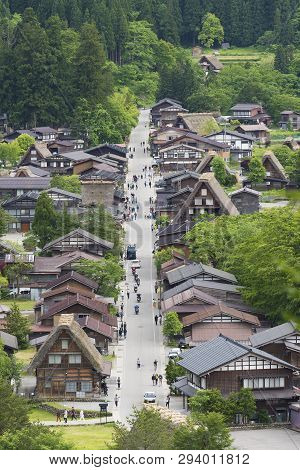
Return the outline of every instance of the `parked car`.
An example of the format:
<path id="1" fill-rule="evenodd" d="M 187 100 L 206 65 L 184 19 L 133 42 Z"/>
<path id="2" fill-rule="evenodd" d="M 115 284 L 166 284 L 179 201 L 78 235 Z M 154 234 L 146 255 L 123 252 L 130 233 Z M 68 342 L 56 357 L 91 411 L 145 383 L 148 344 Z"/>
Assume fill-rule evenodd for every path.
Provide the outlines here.
<path id="1" fill-rule="evenodd" d="M 180 348 L 173 348 L 169 351 L 168 356 L 168 358 L 171 359 L 175 359 L 179 357 L 181 353 L 181 352 Z"/>
<path id="2" fill-rule="evenodd" d="M 156 394 L 153 392 L 145 392 L 144 397 L 144 403 L 156 403 Z"/>
<path id="3" fill-rule="evenodd" d="M 128 245 L 127 248 L 127 259 L 130 260 L 135 260 L 136 258 L 136 246 L 134 245 Z"/>
<path id="4" fill-rule="evenodd" d="M 141 261 L 137 259 L 133 260 L 135 261 L 132 261 L 131 265 L 131 269 L 137 269 L 141 268 Z"/>

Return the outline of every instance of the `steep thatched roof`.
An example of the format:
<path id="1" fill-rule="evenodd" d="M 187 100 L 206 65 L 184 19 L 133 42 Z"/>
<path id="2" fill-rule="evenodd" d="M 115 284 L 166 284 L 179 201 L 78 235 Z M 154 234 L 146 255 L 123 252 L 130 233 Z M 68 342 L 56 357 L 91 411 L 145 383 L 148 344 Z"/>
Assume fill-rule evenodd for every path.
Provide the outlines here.
<path id="1" fill-rule="evenodd" d="M 179 116 L 187 128 L 191 131 L 196 132 L 200 135 L 203 136 L 210 133 L 214 130 L 219 130 L 219 127 L 215 117 L 217 113 L 178 113 L 178 118 Z"/>
<path id="2" fill-rule="evenodd" d="M 46 355 L 57 340 L 63 331 L 67 332 L 80 349 L 85 358 L 89 361 L 92 367 L 103 375 L 109 375 L 110 373 L 111 363 L 104 361 L 101 355 L 85 332 L 75 320 L 73 314 L 66 314 L 61 316 L 58 324 L 51 332 L 44 343 L 33 358 L 28 370 L 29 373 L 33 373 L 42 363 Z"/>
<path id="3" fill-rule="evenodd" d="M 268 150 L 263 156 L 262 160 L 263 164 L 267 161 L 265 160 L 269 160 L 273 166 L 280 174 L 283 179 L 287 179 L 287 176 L 285 172 L 284 168 L 279 161 L 275 155 L 272 151 Z"/>

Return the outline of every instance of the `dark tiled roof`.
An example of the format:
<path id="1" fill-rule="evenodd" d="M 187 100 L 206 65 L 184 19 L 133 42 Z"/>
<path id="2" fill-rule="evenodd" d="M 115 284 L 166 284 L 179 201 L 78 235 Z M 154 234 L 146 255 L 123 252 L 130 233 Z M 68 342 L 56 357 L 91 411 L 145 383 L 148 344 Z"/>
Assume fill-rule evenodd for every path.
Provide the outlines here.
<path id="1" fill-rule="evenodd" d="M 189 371 L 197 375 L 203 375 L 240 358 L 250 353 L 282 365 L 286 368 L 296 370 L 297 368 L 290 364 L 270 354 L 255 348 L 243 345 L 224 336 L 221 335 L 209 341 L 204 343 L 184 353 L 183 357 L 184 358 L 177 363 Z"/>
<path id="2" fill-rule="evenodd" d="M 18 342 L 16 336 L 15 336 L 3 331 L 0 331 L 0 340 L 3 344 L 5 346 L 12 349 L 17 350 L 18 350 Z"/>
<path id="3" fill-rule="evenodd" d="M 108 249 L 112 249 L 113 247 L 113 243 L 109 242 L 98 237 L 82 229 L 79 228 L 72 231 L 67 234 L 52 241 L 45 245 L 43 249 L 44 251 L 50 248 L 56 244 L 57 243 L 67 238 L 78 235 L 91 240 L 91 241 L 104 247 Z"/>
<path id="4" fill-rule="evenodd" d="M 190 279 L 164 292 L 163 297 L 164 300 L 185 291 L 186 290 L 194 287 L 195 288 L 201 290 L 201 288 L 213 289 L 214 290 L 219 290 L 227 292 L 239 293 L 239 289 L 241 289 L 241 286 L 218 282 L 212 281 L 205 281 L 195 278 L 197 279 Z"/>
<path id="5" fill-rule="evenodd" d="M 65 190 L 59 189 L 61 188 L 52 187 L 45 192 L 49 193 L 52 192 L 57 194 L 62 195 L 75 199 L 81 200 L 82 198 L 80 194 L 71 192 Z"/>
<path id="6" fill-rule="evenodd" d="M 258 104 L 248 103 L 239 103 L 237 104 L 230 109 L 233 110 L 250 110 L 262 107 Z"/>
<path id="7" fill-rule="evenodd" d="M 107 170 L 101 169 L 100 170 L 94 169 L 87 174 L 83 174 L 80 178 L 82 180 L 95 180 L 100 179 L 98 180 L 114 181 L 118 181 L 122 179 L 124 177 L 118 172 L 112 172 Z"/>
<path id="8" fill-rule="evenodd" d="M 47 171 L 39 167 L 38 167 L 31 165 L 25 165 L 18 168 L 18 171 L 24 170 L 25 171 L 27 170 L 35 175 L 42 177 L 49 176 L 49 171 Z"/>
<path id="9" fill-rule="evenodd" d="M 0 190 L 7 189 L 22 189 L 30 191 L 39 190 L 44 190 L 49 188 L 50 184 L 50 177 L 38 177 L 34 178 L 24 177 L 0 177 Z"/>
<path id="10" fill-rule="evenodd" d="M 39 192 L 29 191 L 28 192 L 20 194 L 20 195 L 13 197 L 3 202 L 2 205 L 4 207 L 9 204 L 25 199 L 30 199 L 36 202 L 39 196 Z"/>
<path id="11" fill-rule="evenodd" d="M 108 317 L 111 317 L 107 303 L 104 303 L 101 301 L 93 299 L 90 299 L 79 294 L 75 296 L 69 296 L 65 299 L 55 304 L 48 309 L 47 313 L 44 313 L 41 318 L 42 319 L 50 318 L 56 314 L 65 310 L 77 304 L 79 304 L 95 312 L 103 314 L 106 320 L 108 320 L 108 324 L 113 324 Z"/>
<path id="12" fill-rule="evenodd" d="M 285 337 L 292 334 L 300 333 L 296 328 L 295 324 L 292 322 L 287 322 L 277 326 L 257 333 L 251 336 L 250 340 L 252 345 L 255 347 L 260 347 L 264 345 L 275 341 Z"/>
<path id="13" fill-rule="evenodd" d="M 220 143 L 212 139 L 207 138 L 194 133 L 188 133 L 186 134 L 177 138 L 173 139 L 172 144 L 176 143 L 176 142 L 185 138 L 190 138 L 196 141 L 219 148 L 219 149 L 226 150 L 228 149 L 228 145 Z M 170 146 L 170 142 L 168 142 L 160 147 L 163 149 L 166 147 Z"/>
<path id="14" fill-rule="evenodd" d="M 86 328 L 103 335 L 111 339 L 113 339 L 114 334 L 111 326 L 104 323 L 99 320 L 89 317 L 79 318 L 78 321 L 79 325 L 83 328 Z"/>

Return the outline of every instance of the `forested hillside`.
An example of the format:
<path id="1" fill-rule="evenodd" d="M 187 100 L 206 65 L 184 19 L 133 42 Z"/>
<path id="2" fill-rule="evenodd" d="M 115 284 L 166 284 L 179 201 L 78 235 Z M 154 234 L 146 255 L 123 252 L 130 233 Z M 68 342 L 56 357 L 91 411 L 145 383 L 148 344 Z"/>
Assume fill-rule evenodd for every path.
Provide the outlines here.
<path id="1" fill-rule="evenodd" d="M 0 112 L 8 114 L 10 126 L 14 128 L 32 127 L 36 125 L 69 125 L 92 145 L 101 141 L 122 142 L 136 121 L 139 106 L 149 106 L 159 98 L 169 96 L 182 102 L 183 106 L 194 112 L 218 111 L 226 115 L 235 102 L 260 102 L 272 116 L 274 123 L 278 123 L 280 112 L 286 109 L 300 110 L 299 82 L 300 70 L 300 0 L 164 0 L 0 0 Z M 219 47 L 223 40 L 230 43 L 232 47 L 254 45 L 263 59 L 256 62 L 228 63 L 218 75 L 206 76 L 191 52 L 193 44 L 203 47 Z"/>
<path id="2" fill-rule="evenodd" d="M 23 12 L 25 8 L 32 7 L 37 13 L 39 20 L 44 24 L 49 16 L 58 15 L 63 19 L 67 20 L 69 26 L 78 29 L 83 22 L 94 21 L 104 37 L 109 54 L 118 54 L 118 49 L 124 44 L 128 28 L 128 21 L 134 19 L 143 19 L 149 21 L 153 26 L 159 38 L 178 44 L 191 45 L 195 43 L 203 18 L 207 12 L 212 12 L 220 19 L 224 29 L 226 41 L 238 46 L 248 46 L 254 44 L 260 36 L 266 32 L 275 30 L 279 36 L 281 43 L 289 43 L 294 35 L 293 15 L 300 4 L 299 0 L 140 0 L 8 0 L 12 12 Z"/>

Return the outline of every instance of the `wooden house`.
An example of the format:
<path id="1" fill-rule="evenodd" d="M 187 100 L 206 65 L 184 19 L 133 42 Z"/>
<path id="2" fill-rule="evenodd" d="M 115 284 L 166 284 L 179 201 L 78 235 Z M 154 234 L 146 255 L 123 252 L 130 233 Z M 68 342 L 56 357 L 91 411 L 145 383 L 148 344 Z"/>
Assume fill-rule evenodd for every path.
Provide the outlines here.
<path id="1" fill-rule="evenodd" d="M 183 128 L 173 127 L 162 127 L 150 133 L 150 148 L 151 154 L 154 158 L 158 158 L 158 152 L 162 146 L 167 144 L 172 145 L 172 141 L 177 138 L 187 134 L 192 133 L 192 132 L 188 130 Z M 196 134 L 196 132 L 193 133 Z"/>
<path id="2" fill-rule="evenodd" d="M 57 324 L 38 351 L 34 357 L 29 367 L 29 373 L 35 373 L 36 377 L 36 392 L 37 397 L 57 397 L 67 399 L 83 398 L 88 397 L 99 397 L 101 388 L 101 380 L 110 375 L 111 367 L 111 363 L 105 361 L 90 339 L 81 327 L 74 319 L 73 315 L 62 315 L 58 320 Z"/>
<path id="3" fill-rule="evenodd" d="M 227 144 L 230 150 L 230 157 L 235 161 L 241 161 L 243 158 L 252 156 L 252 151 L 255 138 L 246 136 L 245 134 L 240 133 L 236 131 L 227 130 L 223 129 L 223 130 L 206 135 L 207 138 L 215 140 L 222 143 Z"/>
<path id="4" fill-rule="evenodd" d="M 103 156 L 110 155 L 112 162 L 113 160 L 114 162 L 114 157 L 120 157 L 125 161 L 126 161 L 127 149 L 125 145 L 118 144 L 104 143 L 91 148 L 86 149 L 85 152 L 89 155 L 97 157 L 101 157 Z M 117 163 L 122 160 L 116 159 L 115 159 Z"/>
<path id="5" fill-rule="evenodd" d="M 161 109 L 160 112 L 161 117 L 160 118 L 160 125 L 161 127 L 170 126 L 176 126 L 176 124 L 179 113 L 188 113 L 188 110 L 178 105 L 174 105 L 166 108 Z"/>
<path id="6" fill-rule="evenodd" d="M 236 127 L 235 130 L 236 131 L 241 134 L 244 134 L 245 136 L 246 137 L 255 139 L 256 142 L 263 144 L 268 144 L 270 141 L 270 131 L 266 125 L 262 122 L 261 123 L 255 124 L 242 124 Z"/>
<path id="7" fill-rule="evenodd" d="M 27 166 L 22 166 L 13 170 L 10 174 L 11 177 L 27 177 L 34 178 L 45 177 L 49 177 L 50 175 L 49 171 L 42 169 L 42 168 L 31 165 L 25 165 Z"/>
<path id="8" fill-rule="evenodd" d="M 59 188 L 52 187 L 46 191 L 50 198 L 52 199 L 55 206 L 57 210 L 70 209 L 74 209 L 81 205 L 82 201 L 82 197 L 80 194 L 67 191 L 63 190 Z"/>
<path id="9" fill-rule="evenodd" d="M 185 315 L 182 320 L 183 326 L 183 332 L 187 343 L 191 348 L 199 344 L 210 340 L 222 334 L 234 340 L 244 344 L 250 344 L 249 339 L 256 331 L 260 326 L 260 322 L 257 316 L 229 307 L 224 303 L 219 301 L 218 305 L 198 305 L 196 312 Z"/>
<path id="10" fill-rule="evenodd" d="M 260 192 L 256 191 L 245 186 L 241 189 L 235 191 L 229 194 L 230 199 L 238 210 L 240 214 L 251 214 L 260 210 L 260 205 L 259 200 L 260 196 Z"/>
<path id="11" fill-rule="evenodd" d="M 300 368 L 300 332 L 295 323 L 291 321 L 271 328 L 260 331 L 250 337 L 251 345 L 290 363 L 299 368 Z"/>
<path id="12" fill-rule="evenodd" d="M 58 154 L 81 150 L 84 148 L 84 141 L 80 139 L 72 139 L 64 140 L 56 139 L 54 142 L 49 144 L 48 147 L 49 151 L 54 155 L 58 155 Z"/>
<path id="13" fill-rule="evenodd" d="M 292 129 L 294 131 L 300 130 L 300 113 L 298 112 L 293 111 L 289 110 L 287 110 L 280 113 L 280 117 L 279 126 L 281 129 L 286 130 Z"/>
<path id="14" fill-rule="evenodd" d="M 190 231 L 195 223 L 188 220 L 184 222 L 171 222 L 169 225 L 158 230 L 158 240 L 156 244 L 157 248 L 162 249 L 167 247 L 171 247 L 183 250 L 186 256 L 190 254 L 184 238 L 188 231 Z"/>
<path id="15" fill-rule="evenodd" d="M 173 249 L 172 254 L 172 259 L 166 262 L 162 263 L 160 271 L 162 279 L 169 271 L 171 271 L 179 267 L 190 263 L 189 259 L 183 254 Z"/>
<path id="16" fill-rule="evenodd" d="M 86 159 L 78 161 L 73 163 L 72 170 L 73 174 L 78 175 L 83 175 L 88 174 L 95 171 L 107 171 L 113 173 L 119 173 L 120 171 L 116 162 L 111 162 L 105 161 L 105 158 L 101 157 L 95 157 L 91 156 Z"/>
<path id="17" fill-rule="evenodd" d="M 254 184 L 248 181 L 247 178 L 243 181 L 243 185 L 249 187 L 259 190 L 278 189 L 285 188 L 288 183 L 288 178 L 283 167 L 275 155 L 272 151 L 267 151 L 262 158 L 262 163 L 266 171 L 266 175 L 263 182 Z"/>
<path id="18" fill-rule="evenodd" d="M 84 318 L 78 319 L 78 322 L 81 327 L 86 333 L 90 337 L 88 338 L 93 338 L 95 342 L 95 346 L 101 353 L 105 352 L 107 355 L 109 344 L 117 339 L 117 331 L 115 327 L 115 329 L 111 326 L 105 323 L 90 317 L 86 317 Z"/>
<path id="19" fill-rule="evenodd" d="M 192 146 L 180 144 L 178 145 L 171 145 L 169 146 L 163 146 L 158 152 L 158 158 L 157 162 L 159 166 L 160 172 L 167 173 L 172 171 L 187 170 L 195 170 L 205 153 L 205 151 L 201 149 L 198 149 Z"/>
<path id="20" fill-rule="evenodd" d="M 27 166 L 29 165 L 39 167 L 47 171 L 51 174 L 64 174 L 71 165 L 71 160 L 66 156 L 65 158 L 64 154 L 52 154 L 48 148 L 47 142 L 36 142 L 31 146 L 29 148 L 21 160 L 18 166 Z"/>
<path id="21" fill-rule="evenodd" d="M 2 205 L 3 209 L 11 216 L 11 221 L 8 225 L 8 230 L 11 232 L 15 231 L 24 233 L 28 232 L 31 228 L 32 223 L 35 215 L 35 209 L 36 205 L 39 195 L 40 194 L 36 192 L 30 191 L 9 199 L 3 202 Z"/>
<path id="22" fill-rule="evenodd" d="M 176 138 L 172 142 L 172 146 L 183 145 L 195 148 L 196 149 L 201 150 L 207 153 L 210 152 L 215 152 L 219 155 L 225 158 L 229 158 L 230 153 L 227 145 L 216 141 L 215 140 L 206 138 L 194 133 L 188 133 Z M 169 142 L 160 147 L 161 152 L 165 148 L 169 147 Z"/>
<path id="23" fill-rule="evenodd" d="M 50 242 L 43 247 L 43 252 L 51 253 L 51 255 L 56 255 L 68 252 L 77 251 L 84 251 L 97 256 L 102 257 L 106 254 L 105 253 L 113 248 L 113 243 L 109 242 L 98 237 L 82 229 L 78 228 L 65 235 L 62 236 Z"/>
<path id="24" fill-rule="evenodd" d="M 58 136 L 58 131 L 48 126 L 44 126 L 46 127 L 36 127 L 31 129 L 33 132 L 37 134 L 37 138 L 40 140 L 44 142 L 51 142 L 56 140 Z"/>
<path id="25" fill-rule="evenodd" d="M 161 110 L 172 107 L 181 108 L 182 108 L 181 103 L 175 100 L 167 98 L 165 98 L 154 104 L 154 105 L 151 109 L 151 118 L 153 125 L 159 127 L 161 124 Z"/>
<path id="26" fill-rule="evenodd" d="M 205 72 L 207 74 L 210 72 L 214 73 L 218 73 L 222 70 L 224 66 L 216 56 L 212 55 L 204 55 L 199 59 L 199 64 Z"/>
<path id="27" fill-rule="evenodd" d="M 222 214 L 229 215 L 239 215 L 239 212 L 212 173 L 205 173 L 200 176 L 198 181 L 194 187 L 192 192 L 186 200 L 173 220 L 173 222 L 179 223 L 183 223 L 188 220 L 195 220 L 199 216 L 203 214 L 222 215 Z"/>
<path id="28" fill-rule="evenodd" d="M 74 314 L 74 318 L 77 320 L 88 317 L 93 318 L 109 325 L 113 327 L 117 327 L 117 317 L 113 316 L 109 313 L 109 305 L 107 301 L 94 298 L 89 298 L 85 295 L 82 295 L 78 293 L 74 296 L 66 293 L 63 300 L 59 301 L 48 308 L 46 313 L 42 310 L 36 310 L 36 322 L 44 326 L 53 326 L 55 323 L 55 318 L 60 315 L 70 313 Z"/>
<path id="29" fill-rule="evenodd" d="M 178 267 L 174 268 L 170 270 L 164 274 L 165 284 L 166 289 L 179 285 L 186 281 L 190 279 L 200 279 L 204 281 L 208 281 L 217 282 L 228 284 L 237 284 L 237 280 L 235 276 L 231 273 L 220 270 L 208 265 L 201 263 L 197 263 L 190 261 L 190 262 Z"/>
<path id="30" fill-rule="evenodd" d="M 256 124 L 263 123 L 267 126 L 271 124 L 271 118 L 265 111 L 262 106 L 258 104 L 248 103 L 238 103 L 230 109 L 231 113 L 231 120 L 237 120 L 241 122 L 239 123 L 246 124 Z"/>
<path id="31" fill-rule="evenodd" d="M 288 421 L 289 402 L 297 400 L 296 393 L 293 389 L 293 373 L 298 369 L 291 364 L 261 350 L 235 341 L 225 336 L 221 335 L 211 340 L 203 343 L 184 353 L 184 357 L 177 363 L 186 370 L 186 376 L 175 382 L 174 387 L 183 394 L 184 399 L 195 395 L 198 390 L 217 389 L 225 396 L 232 392 L 237 392 L 243 388 L 252 390 L 257 403 L 257 408 L 266 410 L 274 421 Z M 236 416 L 238 423 L 240 417 Z"/>

